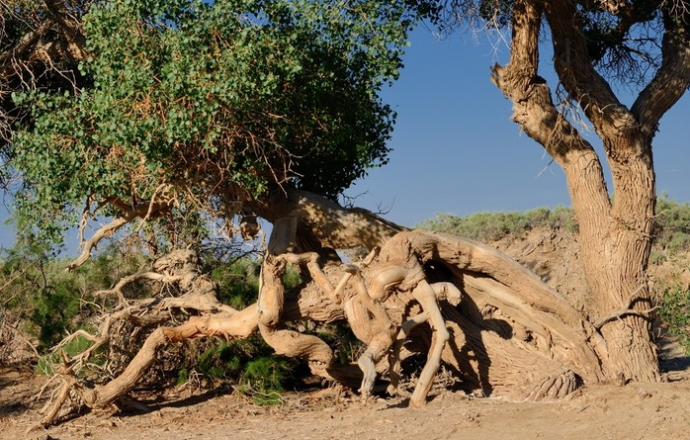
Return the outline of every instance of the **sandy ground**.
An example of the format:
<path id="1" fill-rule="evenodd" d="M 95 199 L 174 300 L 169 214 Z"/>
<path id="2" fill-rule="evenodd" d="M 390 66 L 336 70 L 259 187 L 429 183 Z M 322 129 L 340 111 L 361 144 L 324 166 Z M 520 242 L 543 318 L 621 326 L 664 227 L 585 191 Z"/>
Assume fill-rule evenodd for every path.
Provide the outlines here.
<path id="1" fill-rule="evenodd" d="M 288 393 L 283 404 L 277 407 L 265 408 L 254 405 L 248 398 L 229 394 L 208 393 L 173 397 L 154 405 L 149 413 L 126 414 L 109 412 L 91 413 L 47 429 L 26 430 L 40 419 L 38 412 L 45 402 L 31 401 L 41 385 L 41 380 L 15 371 L 0 373 L 0 439 L 110 439 L 114 440 L 145 439 L 185 440 L 190 439 L 355 439 L 399 440 L 413 438 L 423 440 L 448 439 L 545 439 L 572 440 L 595 439 L 675 440 L 690 439 L 690 362 L 685 358 L 666 364 L 665 382 L 585 387 L 566 399 L 556 402 L 510 402 L 492 398 L 473 398 L 458 392 L 432 389 L 429 404 L 423 409 L 408 408 L 406 398 L 383 399 L 363 405 L 357 399 L 333 392 L 323 392 L 314 394 Z"/>

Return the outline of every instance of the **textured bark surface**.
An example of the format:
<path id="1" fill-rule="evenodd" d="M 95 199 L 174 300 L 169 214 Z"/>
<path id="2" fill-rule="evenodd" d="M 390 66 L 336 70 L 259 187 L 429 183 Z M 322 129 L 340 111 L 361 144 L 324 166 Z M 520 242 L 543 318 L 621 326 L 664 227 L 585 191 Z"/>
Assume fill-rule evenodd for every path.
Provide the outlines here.
<path id="1" fill-rule="evenodd" d="M 651 332 L 650 312 L 653 308 L 647 277 L 656 192 L 652 153 L 652 139 L 662 116 L 690 87 L 690 38 L 684 24 L 666 17 L 660 64 L 654 75 L 629 109 L 620 102 L 605 79 L 595 68 L 596 60 L 591 58 L 578 3 L 567 0 L 557 0 L 546 4 L 537 0 L 520 0 L 514 4 L 512 12 L 512 36 L 509 63 L 504 67 L 495 65 L 492 77 L 495 84 L 513 103 L 513 120 L 544 148 L 565 171 L 570 195 L 579 226 L 579 237 L 583 265 L 591 296 L 585 303 L 588 317 L 604 338 L 597 346 L 606 377 L 622 381 L 634 380 L 647 381 L 660 379 L 657 355 Z M 581 136 L 551 99 L 552 94 L 545 80 L 539 76 L 539 34 L 543 20 L 549 28 L 553 45 L 555 69 L 569 101 L 578 105 L 603 143 L 604 155 L 601 159 L 590 143 Z M 629 26 L 633 5 L 617 2 L 603 2 L 597 7 L 620 18 L 622 27 Z M 603 173 L 602 160 L 606 160 L 611 170 L 614 198 L 610 197 Z"/>

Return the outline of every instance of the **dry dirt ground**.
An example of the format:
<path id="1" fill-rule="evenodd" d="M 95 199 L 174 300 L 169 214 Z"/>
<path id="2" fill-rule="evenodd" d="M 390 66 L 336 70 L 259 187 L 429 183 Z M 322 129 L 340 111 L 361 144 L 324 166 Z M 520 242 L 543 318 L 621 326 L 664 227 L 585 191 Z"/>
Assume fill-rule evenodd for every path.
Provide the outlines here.
<path id="1" fill-rule="evenodd" d="M 354 398 L 333 393 L 288 393 L 282 406 L 267 408 L 256 406 L 248 398 L 230 394 L 174 396 L 152 406 L 152 411 L 143 414 L 91 413 L 47 429 L 40 428 L 27 432 L 40 418 L 38 411 L 44 403 L 32 401 L 41 385 L 41 379 L 15 371 L 5 371 L 0 374 L 0 439 L 110 439 L 114 440 L 253 439 L 346 439 L 371 440 L 412 438 L 425 440 L 444 439 L 547 439 L 570 440 L 599 439 L 669 440 L 690 439 L 690 363 L 686 357 L 666 363 L 665 382 L 585 387 L 566 399 L 558 402 L 512 402 L 491 398 L 473 398 L 462 393 L 434 389 L 427 407 L 420 409 L 407 408 L 406 398 L 383 399 L 364 405 Z"/>

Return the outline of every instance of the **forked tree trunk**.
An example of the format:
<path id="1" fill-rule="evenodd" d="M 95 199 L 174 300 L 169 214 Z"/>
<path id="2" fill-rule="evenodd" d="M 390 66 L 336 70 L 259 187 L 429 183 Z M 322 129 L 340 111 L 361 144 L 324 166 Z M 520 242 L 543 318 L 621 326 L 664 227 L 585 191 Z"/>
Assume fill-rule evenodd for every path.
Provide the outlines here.
<path id="1" fill-rule="evenodd" d="M 571 196 L 580 227 L 579 239 L 583 265 L 590 290 L 589 300 L 586 304 L 586 310 L 606 341 L 607 353 L 603 360 L 607 376 L 623 381 L 659 381 L 659 373 L 656 346 L 652 339 L 650 312 L 653 307 L 648 286 L 647 267 L 651 244 L 652 224 L 655 202 L 654 173 L 650 156 L 634 154 L 638 151 L 651 151 L 650 145 L 639 145 L 642 139 L 623 138 L 618 141 L 627 145 L 616 145 L 617 150 L 625 152 L 621 160 L 611 161 L 614 182 L 619 190 L 607 210 L 591 204 L 593 192 L 601 190 L 591 187 L 592 181 L 581 179 L 583 170 L 566 166 L 570 181 L 581 183 L 571 185 Z"/>
<path id="2" fill-rule="evenodd" d="M 589 293 L 585 302 L 590 321 L 601 334 L 605 343 L 600 345 L 602 366 L 607 377 L 624 382 L 630 380 L 643 381 L 660 379 L 655 345 L 652 338 L 649 312 L 652 308 L 646 272 L 650 249 L 655 200 L 655 178 L 652 158 L 651 141 L 660 117 L 683 93 L 673 90 L 665 93 L 663 83 L 671 78 L 682 78 L 681 84 L 687 84 L 686 74 L 677 66 L 687 62 L 681 57 L 665 64 L 631 109 L 627 109 L 617 99 L 606 82 L 593 67 L 575 4 L 566 0 L 555 0 L 546 7 L 539 0 L 517 0 L 512 11 L 512 35 L 510 61 L 505 67 L 495 66 L 492 73 L 493 82 L 513 103 L 513 120 L 544 148 L 564 170 L 579 229 L 579 241 Z M 578 102 L 604 144 L 605 157 L 612 171 L 614 201 L 610 197 L 599 156 L 589 142 L 584 139 L 553 103 L 548 85 L 539 75 L 539 33 L 542 26 L 542 16 L 546 18 L 553 42 L 555 67 L 561 82 L 572 100 Z M 688 39 L 664 38 L 664 45 L 670 46 L 664 56 L 674 53 Z"/>

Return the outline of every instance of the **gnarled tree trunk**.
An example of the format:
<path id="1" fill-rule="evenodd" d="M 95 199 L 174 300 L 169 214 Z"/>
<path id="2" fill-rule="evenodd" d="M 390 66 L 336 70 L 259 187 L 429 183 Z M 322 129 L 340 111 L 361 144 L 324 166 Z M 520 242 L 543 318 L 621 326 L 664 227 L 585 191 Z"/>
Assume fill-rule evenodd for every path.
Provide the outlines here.
<path id="1" fill-rule="evenodd" d="M 651 311 L 653 307 L 646 273 L 649 256 L 656 194 L 651 142 L 660 118 L 682 95 L 690 84 L 690 41 L 686 31 L 669 23 L 664 35 L 661 66 L 630 109 L 621 104 L 606 81 L 595 69 L 589 54 L 582 19 L 575 3 L 568 0 L 558 0 L 545 4 L 538 0 L 519 0 L 513 5 L 510 62 L 504 67 L 497 65 L 492 70 L 492 80 L 513 103 L 513 120 L 541 145 L 565 172 L 570 195 L 579 227 L 579 238 L 582 260 L 589 289 L 586 310 L 590 321 L 604 338 L 597 347 L 606 377 L 624 382 L 630 380 L 658 380 L 660 376 L 656 350 L 651 331 Z M 611 170 L 615 197 L 610 198 L 599 156 L 590 143 L 584 139 L 554 104 L 546 81 L 538 75 L 539 59 L 539 34 L 542 24 L 543 17 L 551 31 L 556 71 L 570 101 L 577 102 L 603 142 L 605 157 Z"/>
<path id="2" fill-rule="evenodd" d="M 215 300 L 215 285 L 195 268 L 193 256 L 184 256 L 183 262 L 153 265 L 158 272 L 131 277 L 175 283 L 187 294 L 161 302 L 147 299 L 123 305 L 114 319 L 124 319 L 149 326 L 162 324 L 171 311 L 180 307 L 198 314 L 179 326 L 162 326 L 152 332 L 137 355 L 119 377 L 92 388 L 80 383 L 68 372 L 63 391 L 43 423 L 53 423 L 71 389 L 90 407 L 101 407 L 124 398 L 155 360 L 159 347 L 183 339 L 216 336 L 243 339 L 258 331 L 279 353 L 307 359 L 313 373 L 354 387 L 363 377 L 350 366 L 337 364 L 329 346 L 314 335 L 305 335 L 288 327 L 285 323 L 303 320 L 326 323 L 347 319 L 366 344 L 374 344 L 368 352 L 371 357 L 359 363 L 364 368 L 394 346 L 392 338 L 380 338 L 385 331 L 394 337 L 404 323 L 429 321 L 433 334 L 423 325 L 410 332 L 411 343 L 429 353 L 428 364 L 411 404 L 423 405 L 439 361 L 443 360 L 460 379 L 466 392 L 523 399 L 557 398 L 568 394 L 583 383 L 595 384 L 607 376 L 601 367 L 607 353 L 599 331 L 561 296 L 529 271 L 493 247 L 451 235 L 404 230 L 362 210 L 349 211 L 309 194 L 297 196 L 299 218 L 284 217 L 274 224 L 290 226 L 274 232 L 280 245 L 271 245 L 262 269 L 259 302 L 239 312 Z M 343 266 L 329 244 L 343 246 L 382 244 L 378 257 L 374 253 L 356 270 Z M 461 300 L 458 307 L 441 300 L 439 320 L 434 316 L 435 300 L 428 301 L 429 286 L 451 286 Z M 335 226 L 336 235 L 309 233 L 323 220 L 353 219 L 360 226 L 347 233 Z M 281 277 L 287 263 L 303 267 L 304 284 L 286 292 Z M 372 370 L 367 368 L 362 394 L 370 391 Z M 431 294 L 442 299 L 450 287 L 440 287 Z M 320 249 L 298 254 L 286 252 L 284 242 L 293 250 Z M 109 324 L 103 328 L 98 344 L 106 343 Z M 395 370 L 395 364 L 377 371 Z"/>

